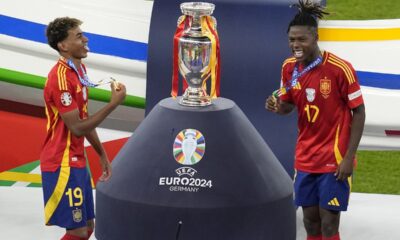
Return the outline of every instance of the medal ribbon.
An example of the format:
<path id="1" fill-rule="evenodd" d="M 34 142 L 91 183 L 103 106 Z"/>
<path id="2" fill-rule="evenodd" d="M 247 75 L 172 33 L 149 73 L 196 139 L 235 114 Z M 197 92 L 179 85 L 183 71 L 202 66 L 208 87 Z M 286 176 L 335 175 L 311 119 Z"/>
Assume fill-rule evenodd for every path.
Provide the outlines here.
<path id="1" fill-rule="evenodd" d="M 287 85 L 282 87 L 279 90 L 273 94 L 280 96 L 284 94 L 297 85 L 298 81 L 298 79 L 306 73 L 311 70 L 315 67 L 319 65 L 322 61 L 322 56 L 320 56 L 316 59 L 305 68 L 299 73 L 298 70 L 298 64 L 297 62 L 295 66 L 292 75 L 292 79 L 284 85 Z"/>
<path id="2" fill-rule="evenodd" d="M 71 59 L 68 59 L 67 61 L 67 65 L 71 67 L 77 74 L 80 81 L 83 86 L 91 87 L 95 87 L 99 85 L 97 84 L 96 84 L 90 81 L 87 74 L 85 69 L 80 64 L 80 68 L 83 74 L 83 79 L 82 77 L 78 70 Z"/>
<path id="3" fill-rule="evenodd" d="M 220 47 L 218 35 L 215 26 L 214 19 L 210 16 L 205 16 L 201 18 L 202 31 L 203 35 L 208 37 L 211 41 L 211 53 L 209 67 L 211 71 L 211 87 L 210 96 L 213 98 L 217 98 L 220 94 Z"/>
<path id="4" fill-rule="evenodd" d="M 176 98 L 178 94 L 179 82 L 179 56 L 178 58 L 179 52 L 179 40 L 182 35 L 183 35 L 185 27 L 189 25 L 189 17 L 188 17 L 184 15 L 180 17 L 178 24 L 178 26 L 174 35 L 173 46 L 173 69 L 172 84 L 171 97 Z M 186 90 L 187 85 L 186 81 L 183 81 L 184 87 Z"/>

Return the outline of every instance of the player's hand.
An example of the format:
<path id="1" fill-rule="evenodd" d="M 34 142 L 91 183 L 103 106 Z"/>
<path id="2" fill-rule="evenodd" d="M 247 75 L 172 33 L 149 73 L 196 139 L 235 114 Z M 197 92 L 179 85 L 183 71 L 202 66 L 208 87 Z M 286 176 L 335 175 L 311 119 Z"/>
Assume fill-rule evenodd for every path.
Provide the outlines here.
<path id="1" fill-rule="evenodd" d="M 117 105 L 121 104 L 124 100 L 126 96 L 126 89 L 125 85 L 119 82 L 114 81 L 112 82 L 111 83 L 111 89 L 112 91 L 111 102 Z"/>
<path id="2" fill-rule="evenodd" d="M 351 159 L 346 159 L 345 157 L 339 165 L 335 173 L 337 180 L 341 180 L 342 181 L 346 180 L 352 175 L 353 169 L 353 160 Z"/>
<path id="3" fill-rule="evenodd" d="M 102 182 L 107 181 L 111 178 L 112 174 L 112 168 L 110 163 L 107 157 L 100 157 L 100 162 L 102 169 L 102 174 L 98 180 Z"/>
<path id="4" fill-rule="evenodd" d="M 266 99 L 265 108 L 268 110 L 276 113 L 277 111 L 278 113 L 279 101 L 278 103 L 279 99 L 278 100 L 275 96 L 271 95 Z"/>

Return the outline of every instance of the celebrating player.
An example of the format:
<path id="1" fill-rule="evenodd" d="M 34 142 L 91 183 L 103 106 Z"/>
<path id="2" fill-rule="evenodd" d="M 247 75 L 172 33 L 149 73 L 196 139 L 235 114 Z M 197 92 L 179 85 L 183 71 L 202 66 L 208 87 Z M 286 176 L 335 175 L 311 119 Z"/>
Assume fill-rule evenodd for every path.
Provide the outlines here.
<path id="1" fill-rule="evenodd" d="M 318 45 L 318 22 L 326 13 L 321 5 L 309 0 L 301 0 L 294 6 L 298 6 L 298 12 L 288 26 L 289 47 L 294 55 L 283 62 L 282 71 L 281 88 L 266 99 L 266 109 L 279 114 L 289 114 L 296 106 L 298 114 L 298 136 L 295 155 L 295 166 L 296 174 L 294 178 L 295 204 L 302 207 L 304 224 L 307 234 L 307 240 L 340 240 L 339 231 L 340 211 L 347 211 L 355 155 L 362 134 L 365 120 L 365 110 L 362 95 L 356 74 L 350 63 L 327 51 L 321 51 Z"/>
<path id="2" fill-rule="evenodd" d="M 45 108 L 48 122 L 47 127 L 47 136 L 40 157 L 45 208 L 45 225 L 57 225 L 67 230 L 61 240 L 78 240 L 89 239 L 94 229 L 94 205 L 90 177 L 86 167 L 86 160 L 84 150 L 84 137 L 88 140 L 100 157 L 100 162 L 103 172 L 100 181 L 107 181 L 111 176 L 111 165 L 95 129 L 125 98 L 126 90 L 124 85 L 116 82 L 111 84 L 112 95 L 110 102 L 92 116 L 88 115 L 88 87 L 97 86 L 89 80 L 85 66 L 81 60 L 86 57 L 89 50 L 88 45 L 88 39 L 80 29 L 81 21 L 74 18 L 65 17 L 57 18 L 47 26 L 46 33 L 49 45 L 59 53 L 60 57 L 49 73 L 44 90 Z"/>

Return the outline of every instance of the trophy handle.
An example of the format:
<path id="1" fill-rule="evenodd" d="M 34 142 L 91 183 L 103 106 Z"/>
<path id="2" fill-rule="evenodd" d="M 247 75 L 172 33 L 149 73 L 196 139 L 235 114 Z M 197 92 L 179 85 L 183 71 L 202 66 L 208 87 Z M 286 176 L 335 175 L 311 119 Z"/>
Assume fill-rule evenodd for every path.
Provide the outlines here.
<path id="1" fill-rule="evenodd" d="M 179 27 L 179 26 L 183 20 L 183 19 L 185 16 L 186 15 L 182 15 L 178 18 L 177 23 L 177 27 Z"/>
<path id="2" fill-rule="evenodd" d="M 213 16 L 211 16 L 213 20 L 214 24 L 214 29 L 217 30 L 217 21 L 215 17 Z"/>

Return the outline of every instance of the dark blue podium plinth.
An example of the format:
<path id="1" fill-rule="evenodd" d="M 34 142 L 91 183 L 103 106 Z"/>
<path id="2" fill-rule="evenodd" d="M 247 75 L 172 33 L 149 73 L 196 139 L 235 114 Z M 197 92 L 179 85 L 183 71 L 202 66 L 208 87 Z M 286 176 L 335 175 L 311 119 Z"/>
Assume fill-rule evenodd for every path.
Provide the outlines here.
<path id="1" fill-rule="evenodd" d="M 263 139 L 237 105 L 233 101 L 222 98 L 216 99 L 211 106 L 198 108 L 180 106 L 175 99 L 168 98 L 159 102 L 140 125 L 113 162 L 113 175 L 110 181 L 98 184 L 96 195 L 96 238 L 100 240 L 218 240 L 294 240 L 296 236 L 296 226 L 295 211 L 292 199 L 292 181 Z"/>

